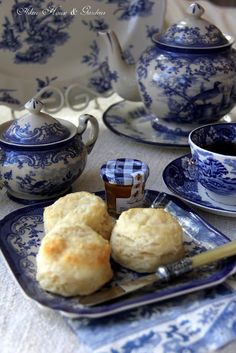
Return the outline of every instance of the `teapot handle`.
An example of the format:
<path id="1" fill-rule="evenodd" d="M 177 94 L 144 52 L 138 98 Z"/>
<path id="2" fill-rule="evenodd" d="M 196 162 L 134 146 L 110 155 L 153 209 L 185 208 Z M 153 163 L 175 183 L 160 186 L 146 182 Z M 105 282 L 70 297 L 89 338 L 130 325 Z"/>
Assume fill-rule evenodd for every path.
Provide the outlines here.
<path id="1" fill-rule="evenodd" d="M 99 129 L 99 125 L 97 119 L 93 116 L 88 114 L 84 114 L 79 117 L 79 125 L 77 130 L 79 135 L 82 135 L 85 131 L 87 127 L 88 122 L 90 122 L 91 126 L 91 129 L 90 134 L 88 139 L 85 143 L 85 146 L 88 154 L 91 152 L 98 137 Z"/>

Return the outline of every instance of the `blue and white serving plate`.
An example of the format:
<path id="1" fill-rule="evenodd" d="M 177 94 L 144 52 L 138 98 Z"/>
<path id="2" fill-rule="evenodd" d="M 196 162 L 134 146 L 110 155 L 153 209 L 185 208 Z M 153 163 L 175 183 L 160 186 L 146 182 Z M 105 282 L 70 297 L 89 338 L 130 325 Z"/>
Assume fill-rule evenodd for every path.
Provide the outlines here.
<path id="1" fill-rule="evenodd" d="M 195 291 L 201 288 L 213 286 L 225 280 L 229 275 L 233 273 L 235 266 L 235 261 L 232 259 L 220 262 L 216 265 L 211 265 L 176 280 L 168 284 L 141 290 L 116 300 L 92 307 L 81 306 L 79 297 L 65 298 L 61 296 L 50 294 L 40 288 L 35 278 L 36 272 L 35 258 L 38 251 L 41 239 L 44 235 L 43 224 L 43 208 L 50 204 L 48 202 L 40 204 L 26 207 L 13 212 L 0 221 L 0 247 L 8 265 L 18 283 L 27 296 L 34 300 L 42 306 L 56 310 L 64 315 L 72 318 L 81 317 L 100 317 L 127 310 L 136 307 L 160 301 L 168 298 Z M 180 200 L 170 195 L 164 194 L 161 206 L 178 219 L 184 231 L 184 244 L 186 251 L 189 255 L 217 247 L 228 242 L 228 238 L 208 224 L 196 214 Z M 132 271 L 122 268 L 116 264 L 113 265 L 115 275 L 109 286 L 111 286 L 123 279 L 133 279 L 140 275 Z M 145 206 L 149 206 L 160 193 L 157 191 L 147 190 L 145 196 Z M 96 193 L 104 199 L 104 191 Z"/>
<path id="2" fill-rule="evenodd" d="M 215 201 L 210 197 L 206 189 L 196 180 L 195 173 L 195 167 L 190 163 L 189 165 L 190 154 L 179 157 L 174 160 L 167 165 L 163 172 L 163 179 L 166 185 L 172 192 L 183 200 L 194 206 L 198 207 L 198 208 L 211 213 L 231 217 L 236 217 L 236 206 L 225 205 Z"/>
<path id="3" fill-rule="evenodd" d="M 78 1 L 74 0 L 25 0 L 0 1 L 0 53 L 1 57 L 0 72 L 0 104 L 6 105 L 14 109 L 20 109 L 23 104 L 36 93 L 46 86 L 53 85 L 63 90 L 74 83 L 74 94 L 82 98 L 109 95 L 112 91 L 112 81 L 117 78 L 109 69 L 103 40 L 98 36 L 98 31 L 112 29 L 117 32 L 124 49 L 124 56 L 128 63 L 134 62 L 138 59 L 142 52 L 151 42 L 152 35 L 161 30 L 163 24 L 166 6 L 166 0 L 115 0 L 111 1 L 103 0 Z M 45 92 L 43 98 L 51 99 L 50 92 Z"/>

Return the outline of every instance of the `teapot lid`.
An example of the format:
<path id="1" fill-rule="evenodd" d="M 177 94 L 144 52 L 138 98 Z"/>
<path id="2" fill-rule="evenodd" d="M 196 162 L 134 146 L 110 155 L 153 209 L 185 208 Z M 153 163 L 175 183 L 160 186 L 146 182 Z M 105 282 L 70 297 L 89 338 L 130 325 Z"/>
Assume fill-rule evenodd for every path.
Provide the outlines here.
<path id="1" fill-rule="evenodd" d="M 43 103 L 37 99 L 32 98 L 23 106 L 30 112 L 20 118 L 15 119 L 5 131 L 3 131 L 2 136 L 3 141 L 8 143 L 20 145 L 26 145 L 30 146 L 35 145 L 45 145 L 54 143 L 65 140 L 69 137 L 71 133 L 69 128 L 61 124 L 58 120 L 47 114 L 40 112 L 43 107 Z"/>
<path id="2" fill-rule="evenodd" d="M 223 47 L 232 44 L 226 37 L 217 27 L 201 17 L 205 11 L 203 7 L 194 1 L 187 9 L 187 15 L 180 21 L 172 25 L 163 33 L 162 33 L 158 39 L 153 38 L 155 42 L 173 47 L 195 49 L 207 49 L 212 48 Z"/>

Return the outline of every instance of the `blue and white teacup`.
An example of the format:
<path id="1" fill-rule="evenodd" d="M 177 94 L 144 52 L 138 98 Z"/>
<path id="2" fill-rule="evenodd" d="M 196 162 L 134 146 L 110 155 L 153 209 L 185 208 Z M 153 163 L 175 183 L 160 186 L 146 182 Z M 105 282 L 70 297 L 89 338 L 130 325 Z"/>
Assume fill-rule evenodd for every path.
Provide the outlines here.
<path id="1" fill-rule="evenodd" d="M 209 197 L 218 202 L 229 205 L 236 205 L 236 123 L 219 123 L 202 126 L 192 131 L 189 136 L 189 140 L 192 156 L 191 162 L 196 166 L 196 176 L 199 183 L 207 190 Z"/>

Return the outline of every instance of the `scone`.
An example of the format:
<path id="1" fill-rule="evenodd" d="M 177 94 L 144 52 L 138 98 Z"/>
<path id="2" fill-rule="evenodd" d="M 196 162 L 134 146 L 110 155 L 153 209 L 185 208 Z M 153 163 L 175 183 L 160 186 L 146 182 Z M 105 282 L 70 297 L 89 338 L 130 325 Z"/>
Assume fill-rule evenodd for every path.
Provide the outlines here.
<path id="1" fill-rule="evenodd" d="M 134 208 L 122 213 L 117 221 L 112 233 L 110 242 L 112 250 L 112 258 L 118 263 L 125 267 L 138 272 L 154 272 L 158 266 L 167 264 L 175 261 L 183 257 L 184 253 L 182 234 L 182 228 L 174 217 L 163 209 L 141 208 Z"/>
<path id="2" fill-rule="evenodd" d="M 71 223 L 69 224 L 62 221 L 59 225 L 55 227 L 43 238 L 36 258 L 37 268 L 37 273 L 36 277 L 40 285 L 44 290 L 64 296 L 87 295 L 96 291 L 112 278 L 113 274 L 110 264 L 110 247 L 109 242 L 85 224 L 80 225 Z"/>
<path id="3" fill-rule="evenodd" d="M 44 228 L 46 234 L 60 221 L 65 217 L 68 219 L 73 219 L 74 222 L 80 224 L 84 223 L 91 227 L 95 231 L 102 235 L 105 239 L 109 239 L 111 234 L 112 229 L 114 224 L 113 219 L 109 215 L 107 211 L 107 207 L 104 201 L 99 197 L 91 193 L 87 192 L 75 192 L 77 193 L 72 193 L 60 198 L 55 202 L 51 205 L 45 208 L 43 216 L 44 220 Z"/>

